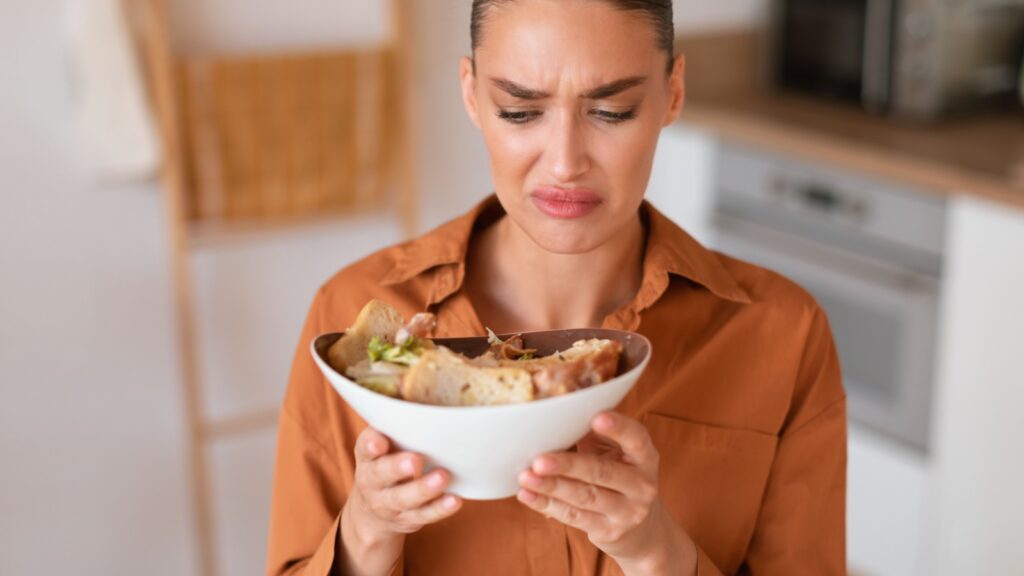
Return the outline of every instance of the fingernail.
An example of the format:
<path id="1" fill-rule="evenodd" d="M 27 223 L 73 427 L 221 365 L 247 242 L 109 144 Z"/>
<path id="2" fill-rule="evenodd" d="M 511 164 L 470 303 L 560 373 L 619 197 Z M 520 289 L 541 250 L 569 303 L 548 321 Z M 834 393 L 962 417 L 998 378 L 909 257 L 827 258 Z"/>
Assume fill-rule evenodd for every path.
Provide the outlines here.
<path id="1" fill-rule="evenodd" d="M 433 488 L 438 488 L 443 484 L 444 480 L 443 476 L 440 473 L 437 472 L 430 474 L 427 480 L 428 485 Z"/>
<path id="2" fill-rule="evenodd" d="M 557 469 L 557 464 L 552 459 L 543 457 L 541 458 L 537 458 L 534 462 L 533 468 L 534 472 L 542 474 L 549 474 L 555 472 Z"/>
<path id="3" fill-rule="evenodd" d="M 402 471 L 407 474 L 413 474 L 415 471 L 415 463 L 410 459 L 406 459 L 402 461 L 401 466 Z"/>
<path id="4" fill-rule="evenodd" d="M 453 509 L 458 505 L 458 501 L 455 496 L 450 495 L 446 495 L 442 500 L 441 504 L 443 508 L 448 509 Z"/>
<path id="5" fill-rule="evenodd" d="M 602 429 L 607 430 L 611 430 L 614 425 L 614 420 L 609 416 L 605 414 L 601 414 L 595 421 L 595 426 Z"/>
<path id="6" fill-rule="evenodd" d="M 535 475 L 527 471 L 522 472 L 519 478 L 521 484 L 525 484 L 533 486 L 537 486 L 541 483 L 541 479 Z"/>
<path id="7" fill-rule="evenodd" d="M 517 498 L 521 501 L 525 503 L 530 503 L 536 500 L 536 494 L 530 491 L 526 490 L 519 490 L 517 494 Z"/>

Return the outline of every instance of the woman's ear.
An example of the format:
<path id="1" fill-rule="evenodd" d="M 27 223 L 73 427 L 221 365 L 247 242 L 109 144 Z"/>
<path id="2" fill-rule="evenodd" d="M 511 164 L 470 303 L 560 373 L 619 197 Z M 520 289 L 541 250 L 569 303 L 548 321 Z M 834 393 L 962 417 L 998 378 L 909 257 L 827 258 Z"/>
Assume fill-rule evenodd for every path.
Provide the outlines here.
<path id="1" fill-rule="evenodd" d="M 671 74 L 669 80 L 669 106 L 663 126 L 666 126 L 676 121 L 679 117 L 684 106 L 686 89 L 685 82 L 685 56 L 681 54 L 675 57 Z"/>
<path id="2" fill-rule="evenodd" d="M 480 124 L 478 110 L 478 104 L 475 91 L 476 81 L 474 67 L 474 63 L 471 57 L 465 56 L 460 59 L 460 78 L 462 97 L 465 108 L 470 119 L 479 130 Z"/>

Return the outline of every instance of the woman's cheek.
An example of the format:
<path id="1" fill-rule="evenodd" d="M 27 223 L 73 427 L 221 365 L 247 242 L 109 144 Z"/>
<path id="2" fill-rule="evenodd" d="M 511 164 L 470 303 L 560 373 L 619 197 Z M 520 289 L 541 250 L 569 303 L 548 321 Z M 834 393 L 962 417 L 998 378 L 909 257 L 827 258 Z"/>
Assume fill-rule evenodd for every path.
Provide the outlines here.
<path id="1" fill-rule="evenodd" d="M 499 130 L 492 134 L 488 144 L 497 178 L 501 179 L 512 178 L 521 178 L 527 173 L 534 160 L 543 149 L 538 143 L 538 138 L 528 130 L 520 130 L 515 132 Z"/>

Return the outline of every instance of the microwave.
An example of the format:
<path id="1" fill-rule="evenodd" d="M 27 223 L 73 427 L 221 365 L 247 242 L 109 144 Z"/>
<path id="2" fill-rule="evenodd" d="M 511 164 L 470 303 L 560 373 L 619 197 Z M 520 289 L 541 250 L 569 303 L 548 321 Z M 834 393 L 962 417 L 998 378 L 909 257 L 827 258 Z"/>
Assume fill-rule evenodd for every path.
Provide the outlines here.
<path id="1" fill-rule="evenodd" d="M 1024 43 L 1024 0 L 772 0 L 768 41 L 768 76 L 776 86 L 856 102 L 870 111 L 925 121 L 961 111 L 1013 102 L 1017 87 L 1021 54 Z"/>

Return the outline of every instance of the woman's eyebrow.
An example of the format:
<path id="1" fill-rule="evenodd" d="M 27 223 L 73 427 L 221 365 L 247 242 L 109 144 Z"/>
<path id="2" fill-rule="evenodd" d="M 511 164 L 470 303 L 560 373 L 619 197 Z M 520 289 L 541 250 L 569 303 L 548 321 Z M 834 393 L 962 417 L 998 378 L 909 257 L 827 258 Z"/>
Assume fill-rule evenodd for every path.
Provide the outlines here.
<path id="1" fill-rule="evenodd" d="M 647 76 L 632 76 L 613 81 L 599 86 L 584 93 L 579 96 L 588 99 L 599 99 L 608 98 L 635 86 L 643 84 L 646 80 Z M 550 97 L 549 93 L 543 91 L 528 88 L 506 79 L 500 78 L 490 78 L 491 83 L 498 88 L 516 98 L 524 100 L 538 100 Z"/>
<path id="2" fill-rule="evenodd" d="M 635 86 L 643 84 L 647 78 L 646 76 L 634 76 L 617 80 L 597 87 L 583 94 L 582 97 L 593 100 L 608 98 Z"/>

